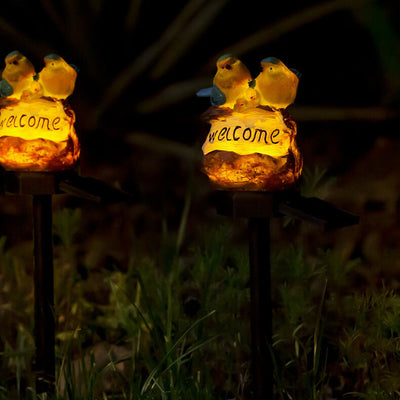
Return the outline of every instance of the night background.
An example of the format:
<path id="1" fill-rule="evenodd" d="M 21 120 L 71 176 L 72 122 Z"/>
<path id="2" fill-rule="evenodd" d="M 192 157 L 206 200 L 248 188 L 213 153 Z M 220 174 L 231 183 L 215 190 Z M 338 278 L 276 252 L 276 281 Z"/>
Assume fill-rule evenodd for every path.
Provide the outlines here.
<path id="1" fill-rule="evenodd" d="M 39 1 L 3 0 L 0 13 L 0 46 L 3 56 L 18 49 L 41 71 L 45 55 L 55 53 L 80 68 L 74 93 L 68 100 L 76 114 L 75 127 L 81 143 L 80 175 L 94 177 L 129 193 L 140 194 L 139 202 L 102 205 L 62 194 L 53 198 L 56 327 L 59 398 L 67 399 L 251 399 L 248 268 L 246 222 L 218 216 L 212 204 L 212 188 L 200 170 L 201 146 L 210 127 L 200 117 L 209 106 L 208 100 L 194 96 L 199 89 L 211 86 L 218 56 L 233 52 L 248 66 L 254 78 L 260 71 L 260 60 L 273 55 L 302 73 L 295 103 L 287 109 L 298 124 L 298 142 L 304 158 L 304 171 L 297 188 L 304 196 L 316 196 L 361 217 L 359 225 L 326 233 L 309 223 L 282 218 L 272 220 L 272 293 L 274 316 L 275 393 L 279 399 L 400 399 L 400 156 L 400 141 L 397 128 L 400 118 L 400 4 L 393 0 L 346 0 L 262 3 L 258 1 L 198 0 L 168 2 L 89 0 Z M 33 317 L 31 198 L 2 195 L 0 203 L 0 399 L 36 399 L 32 393 Z"/>

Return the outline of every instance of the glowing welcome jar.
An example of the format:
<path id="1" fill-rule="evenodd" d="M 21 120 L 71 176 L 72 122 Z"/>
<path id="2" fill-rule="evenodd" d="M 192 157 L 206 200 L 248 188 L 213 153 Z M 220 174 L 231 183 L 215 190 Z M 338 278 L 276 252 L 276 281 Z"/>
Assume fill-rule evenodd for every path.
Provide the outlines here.
<path id="1" fill-rule="evenodd" d="M 212 105 L 203 116 L 212 126 L 203 145 L 202 169 L 217 188 L 230 190 L 269 191 L 283 190 L 292 186 L 300 176 L 302 168 L 302 158 L 296 143 L 297 126 L 286 109 L 295 99 L 299 79 L 297 71 L 289 69 L 279 60 L 271 56 L 261 61 L 262 72 L 254 80 L 245 65 L 237 57 L 227 54 L 217 60 L 217 71 L 211 88 L 201 90 L 196 94 L 201 97 L 209 96 Z"/>
<path id="2" fill-rule="evenodd" d="M 38 171 L 48 172 L 59 171 L 73 168 L 78 160 L 80 152 L 79 142 L 74 128 L 75 116 L 66 99 L 73 93 L 77 74 L 75 68 L 68 64 L 59 56 L 51 54 L 44 58 L 45 66 L 37 75 L 31 62 L 17 50 L 5 56 L 5 66 L 0 83 L 0 164 L 5 170 L 33 172 Z"/>

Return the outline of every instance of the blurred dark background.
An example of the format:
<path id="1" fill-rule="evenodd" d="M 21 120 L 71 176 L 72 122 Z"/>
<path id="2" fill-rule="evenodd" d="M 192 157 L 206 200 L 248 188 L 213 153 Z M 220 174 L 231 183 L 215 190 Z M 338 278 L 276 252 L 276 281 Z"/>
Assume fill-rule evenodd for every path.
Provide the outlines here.
<path id="1" fill-rule="evenodd" d="M 347 233 L 340 246 L 346 257 L 359 256 L 370 262 L 381 256 L 382 246 L 396 254 L 400 215 L 399 141 L 398 132 L 400 97 L 400 35 L 398 23 L 400 3 L 393 0 L 340 0 L 299 2 L 291 1 L 266 3 L 257 1 L 197 0 L 166 2 L 143 1 L 77 0 L 54 1 L 3 0 L 0 13 L 0 45 L 4 55 L 17 49 L 26 55 L 40 72 L 45 54 L 56 53 L 80 68 L 75 91 L 69 100 L 77 116 L 76 126 L 82 147 L 80 166 L 81 174 L 98 178 L 129 191 L 140 188 L 146 210 L 131 212 L 136 216 L 142 212 L 137 232 L 160 229 L 157 219 L 167 219 L 173 227 L 178 225 L 189 184 L 192 191 L 190 225 L 199 223 L 207 211 L 210 187 L 199 171 L 199 150 L 208 128 L 199 118 L 209 105 L 206 100 L 195 98 L 196 90 L 211 85 L 217 57 L 228 52 L 238 55 L 256 76 L 260 69 L 260 59 L 273 55 L 302 73 L 296 101 L 288 110 L 298 122 L 298 139 L 304 155 L 304 166 L 310 171 L 326 171 L 325 178 L 335 178 L 335 182 L 313 193 L 362 216 L 361 224 Z M 2 233 L 12 237 L 9 220 L 23 219 L 18 202 L 2 199 Z M 109 210 L 95 209 L 98 224 Z M 72 208 L 78 200 L 63 200 Z M 14 236 L 31 234 L 20 229 Z"/>

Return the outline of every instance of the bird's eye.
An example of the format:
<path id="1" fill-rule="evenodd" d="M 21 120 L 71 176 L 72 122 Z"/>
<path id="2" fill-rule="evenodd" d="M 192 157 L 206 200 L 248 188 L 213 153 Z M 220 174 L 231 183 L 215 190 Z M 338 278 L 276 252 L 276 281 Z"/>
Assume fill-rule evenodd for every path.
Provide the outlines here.
<path id="1" fill-rule="evenodd" d="M 273 68 L 271 67 L 268 69 L 271 71 L 273 71 Z"/>
<path id="2" fill-rule="evenodd" d="M 18 61 L 14 61 L 12 62 L 14 65 L 18 65 Z"/>
<path id="3" fill-rule="evenodd" d="M 231 70 L 232 68 L 232 66 L 228 64 L 224 67 L 228 70 Z"/>

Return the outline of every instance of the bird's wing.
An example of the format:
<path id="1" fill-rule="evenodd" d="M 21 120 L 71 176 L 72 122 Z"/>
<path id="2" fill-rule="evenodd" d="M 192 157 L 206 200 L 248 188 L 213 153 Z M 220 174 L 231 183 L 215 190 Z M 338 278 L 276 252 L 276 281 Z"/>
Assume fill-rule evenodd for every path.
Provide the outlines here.
<path id="1" fill-rule="evenodd" d="M 5 97 L 9 96 L 13 94 L 13 87 L 4 79 L 3 78 L 0 82 L 0 96 Z"/>
<path id="2" fill-rule="evenodd" d="M 224 93 L 218 88 L 219 87 L 215 85 L 212 87 L 211 94 L 211 104 L 215 106 L 223 105 L 226 101 L 226 97 Z"/>

